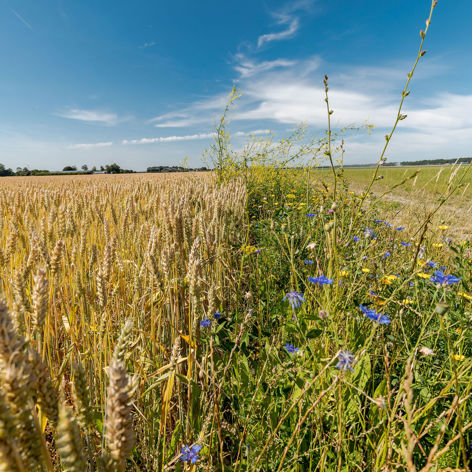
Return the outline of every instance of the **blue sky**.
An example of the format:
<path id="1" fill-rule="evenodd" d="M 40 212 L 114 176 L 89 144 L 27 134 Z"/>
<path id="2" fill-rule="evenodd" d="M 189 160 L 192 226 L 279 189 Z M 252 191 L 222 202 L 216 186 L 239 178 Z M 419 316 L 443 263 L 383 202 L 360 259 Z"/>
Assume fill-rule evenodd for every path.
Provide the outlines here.
<path id="1" fill-rule="evenodd" d="M 329 74 L 334 126 L 368 122 L 377 126 L 372 134 L 361 132 L 347 136 L 345 163 L 375 162 L 388 127 L 392 125 L 403 86 L 419 45 L 419 33 L 429 12 L 430 0 L 361 0 L 241 1 L 236 2 L 176 0 L 172 1 L 75 0 L 0 0 L 0 53 L 3 65 L 0 75 L 0 162 L 10 167 L 61 169 L 66 164 L 98 166 L 115 161 L 123 167 L 141 170 L 152 165 L 181 164 L 187 155 L 191 166 L 203 165 L 199 157 L 211 143 L 213 130 L 233 84 L 243 92 L 230 118 L 235 148 L 242 145 L 248 132 L 263 136 L 270 130 L 277 139 L 287 135 L 298 123 L 305 122 L 311 135 L 322 135 L 326 120 L 322 83 L 323 74 Z M 427 51 L 414 77 L 404 109 L 409 118 L 401 122 L 388 154 L 389 160 L 472 156 L 472 61 L 470 23 L 472 8 L 471 0 L 439 0 L 425 45 Z"/>

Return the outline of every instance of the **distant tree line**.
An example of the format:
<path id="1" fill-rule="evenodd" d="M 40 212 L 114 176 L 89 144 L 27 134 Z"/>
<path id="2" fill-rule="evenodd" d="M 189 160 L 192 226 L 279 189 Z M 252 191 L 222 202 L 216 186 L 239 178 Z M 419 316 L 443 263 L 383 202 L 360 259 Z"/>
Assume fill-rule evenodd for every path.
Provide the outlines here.
<path id="1" fill-rule="evenodd" d="M 175 172 L 179 172 L 200 171 L 205 171 L 209 170 L 205 167 L 197 168 L 191 169 L 193 168 L 187 168 L 180 166 L 155 166 L 151 167 L 148 167 L 147 170 L 148 173 L 159 173 L 164 172 L 162 173 Z"/>
<path id="2" fill-rule="evenodd" d="M 384 166 L 399 166 L 397 165 L 405 166 L 410 165 L 410 166 L 433 165 L 441 165 L 459 163 L 472 163 L 472 157 L 461 157 L 463 158 L 449 159 L 444 158 L 440 159 L 430 159 L 414 161 L 406 161 L 386 163 L 385 162 Z"/>
<path id="3" fill-rule="evenodd" d="M 17 167 L 15 172 L 10 168 L 6 168 L 5 165 L 0 163 L 0 176 L 31 176 L 54 175 L 61 175 L 65 173 L 73 175 L 90 174 L 97 172 L 96 166 L 89 170 L 87 165 L 83 165 L 80 171 L 74 166 L 69 165 L 64 167 L 62 171 L 52 171 L 44 169 L 30 169 L 27 167 Z M 134 170 L 122 169 L 118 164 L 114 163 L 100 167 L 100 171 L 109 174 L 130 173 L 134 173 Z"/>

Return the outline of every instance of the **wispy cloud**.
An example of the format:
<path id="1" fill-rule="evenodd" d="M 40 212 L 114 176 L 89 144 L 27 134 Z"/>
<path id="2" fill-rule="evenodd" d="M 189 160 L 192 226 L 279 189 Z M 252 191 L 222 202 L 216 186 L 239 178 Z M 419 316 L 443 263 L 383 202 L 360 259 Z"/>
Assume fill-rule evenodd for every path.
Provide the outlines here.
<path id="1" fill-rule="evenodd" d="M 170 142 L 187 141 L 196 140 L 209 139 L 214 137 L 214 133 L 202 133 L 198 134 L 189 135 L 181 136 L 170 136 L 162 137 L 146 138 L 127 140 L 123 140 L 121 144 L 127 145 L 144 144 L 163 143 Z"/>
<path id="2" fill-rule="evenodd" d="M 284 30 L 274 33 L 269 33 L 259 36 L 257 43 L 258 47 L 260 47 L 264 44 L 269 42 L 292 38 L 299 28 L 299 18 L 283 14 L 279 14 L 277 24 L 287 26 Z"/>
<path id="3" fill-rule="evenodd" d="M 214 133 L 201 133 L 197 134 L 180 136 L 171 136 L 148 138 L 144 138 L 128 140 L 123 140 L 121 144 L 125 145 L 147 144 L 162 143 L 177 142 L 197 140 L 213 139 L 217 135 Z M 267 129 L 258 129 L 246 132 L 242 131 L 239 131 L 233 134 L 233 136 L 238 137 L 253 135 L 252 136 L 269 134 L 271 130 Z"/>
<path id="4" fill-rule="evenodd" d="M 149 41 L 151 42 L 146 42 L 138 47 L 142 49 L 152 47 L 156 45 L 156 42 L 154 41 Z"/>
<path id="5" fill-rule="evenodd" d="M 72 145 L 67 146 L 67 149 L 87 149 L 104 147 L 108 147 L 112 146 L 113 143 L 110 141 L 108 142 L 87 143 L 70 144 Z"/>
<path id="6" fill-rule="evenodd" d="M 250 77 L 257 74 L 278 68 L 288 68 L 294 66 L 297 62 L 293 60 L 282 59 L 278 59 L 270 61 L 257 62 L 247 58 L 242 54 L 237 54 L 236 57 L 237 63 L 235 69 L 239 74 L 241 78 L 245 78 Z"/>
<path id="7" fill-rule="evenodd" d="M 64 118 L 92 123 L 104 124 L 109 126 L 116 125 L 120 121 L 117 114 L 99 110 L 88 110 L 72 108 L 62 112 L 57 112 L 56 115 Z"/>
<path id="8" fill-rule="evenodd" d="M 33 31 L 33 29 L 29 22 L 28 22 L 15 10 L 11 8 L 10 7 L 11 12 L 29 29 L 32 31 Z"/>

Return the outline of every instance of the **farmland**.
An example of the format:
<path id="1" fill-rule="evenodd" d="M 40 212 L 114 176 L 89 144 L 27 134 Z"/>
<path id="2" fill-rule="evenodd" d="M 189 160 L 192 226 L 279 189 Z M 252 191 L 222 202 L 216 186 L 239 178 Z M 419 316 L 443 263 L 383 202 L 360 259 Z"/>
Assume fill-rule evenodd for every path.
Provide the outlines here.
<path id="1" fill-rule="evenodd" d="M 307 182 L 295 173 L 274 173 L 272 169 L 257 166 L 218 183 L 216 174 L 39 177 L 7 178 L 1 188 L 1 290 L 6 303 L 1 307 L 0 354 L 5 367 L 2 394 L 2 464 L 5 470 L 86 470 L 341 470 L 378 470 L 398 464 L 413 463 L 427 471 L 437 466 L 462 468 L 468 462 L 472 355 L 470 339 L 470 241 L 455 236 L 435 214 L 421 232 L 403 213 L 347 187 L 333 196 L 326 173 Z M 345 172 L 356 186 L 353 173 L 358 170 Z"/>

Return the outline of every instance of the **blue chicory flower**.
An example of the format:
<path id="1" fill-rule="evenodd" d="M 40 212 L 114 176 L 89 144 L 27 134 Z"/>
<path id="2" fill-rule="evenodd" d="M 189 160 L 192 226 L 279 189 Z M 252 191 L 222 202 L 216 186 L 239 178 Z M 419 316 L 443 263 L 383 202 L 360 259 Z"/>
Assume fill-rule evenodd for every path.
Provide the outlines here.
<path id="1" fill-rule="evenodd" d="M 283 300 L 288 300 L 288 301 L 292 308 L 293 309 L 300 307 L 301 303 L 307 301 L 303 297 L 303 293 L 295 291 L 290 291 L 284 296 Z"/>
<path id="2" fill-rule="evenodd" d="M 355 359 L 354 355 L 347 350 L 343 350 L 339 352 L 338 357 L 339 360 L 336 366 L 337 369 L 345 371 L 349 370 L 352 372 L 354 372 L 352 365 L 354 363 Z"/>
<path id="3" fill-rule="evenodd" d="M 374 222 L 379 224 L 384 222 L 382 221 L 384 220 L 379 219 L 375 219 L 377 220 L 374 220 Z"/>
<path id="4" fill-rule="evenodd" d="M 355 242 L 359 242 L 360 240 L 361 239 L 357 236 L 353 236 L 352 238 Z"/>
<path id="5" fill-rule="evenodd" d="M 215 312 L 213 315 L 214 319 L 218 319 L 221 318 L 222 314 L 219 312 Z"/>
<path id="6" fill-rule="evenodd" d="M 449 285 L 460 282 L 461 278 L 462 277 L 456 277 L 451 274 L 449 274 L 445 275 L 443 271 L 438 270 L 434 272 L 435 273 L 431 276 L 430 280 L 435 283 L 442 285 Z"/>
<path id="7" fill-rule="evenodd" d="M 313 265 L 314 262 L 311 260 L 309 260 L 305 259 L 304 262 L 305 265 Z"/>
<path id="8" fill-rule="evenodd" d="M 307 217 L 311 217 L 309 218 L 316 216 L 316 213 L 307 213 Z"/>
<path id="9" fill-rule="evenodd" d="M 401 230 L 405 229 L 405 226 L 401 226 L 396 228 L 397 231 L 401 231 Z"/>
<path id="10" fill-rule="evenodd" d="M 287 344 L 284 345 L 284 347 L 288 353 L 292 354 L 298 352 L 300 348 L 296 347 L 292 344 L 287 343 Z"/>
<path id="11" fill-rule="evenodd" d="M 332 285 L 333 283 L 333 279 L 330 279 L 325 276 L 326 275 L 322 275 L 318 277 L 308 277 L 308 281 L 315 284 L 324 285 Z"/>
<path id="12" fill-rule="evenodd" d="M 211 320 L 207 318 L 206 318 L 200 322 L 201 327 L 204 327 L 205 328 L 210 326 L 211 324 Z"/>
<path id="13" fill-rule="evenodd" d="M 409 247 L 413 244 L 406 242 L 402 241 L 401 244 L 406 247 Z"/>
<path id="14" fill-rule="evenodd" d="M 380 313 L 378 313 L 374 310 L 373 309 L 369 309 L 365 306 L 364 305 L 360 305 L 359 307 L 366 317 L 380 324 L 385 324 L 387 325 L 391 323 L 391 321 L 388 315 L 384 315 Z"/>
<path id="15" fill-rule="evenodd" d="M 198 455 L 199 451 L 203 448 L 199 445 L 195 445 L 191 447 L 185 445 L 181 448 L 181 452 L 180 461 L 194 464 L 200 459 Z"/>
<path id="16" fill-rule="evenodd" d="M 385 258 L 386 258 L 390 256 L 392 254 L 388 251 L 386 252 L 380 257 Z"/>

